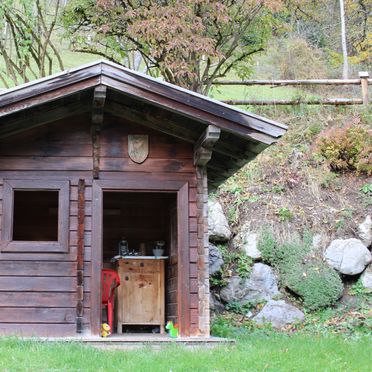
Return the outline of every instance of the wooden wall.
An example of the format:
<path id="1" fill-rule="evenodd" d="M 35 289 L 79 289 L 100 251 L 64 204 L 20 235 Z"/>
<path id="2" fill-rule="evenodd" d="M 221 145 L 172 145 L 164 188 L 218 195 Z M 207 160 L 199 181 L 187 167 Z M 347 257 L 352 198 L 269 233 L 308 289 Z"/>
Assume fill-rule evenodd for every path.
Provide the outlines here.
<path id="1" fill-rule="evenodd" d="M 18 135 L 0 143 L 0 181 L 2 185 L 4 179 L 51 179 L 66 180 L 70 182 L 69 253 L 0 253 L 0 334 L 45 335 L 73 335 L 76 331 L 76 268 L 77 238 L 77 187 L 79 178 L 87 179 L 85 217 L 86 232 L 84 293 L 84 322 L 88 327 L 90 311 L 90 251 L 92 196 L 92 190 L 90 178 L 91 163 L 88 125 L 80 125 L 77 131 L 72 130 L 82 119 L 77 117 L 64 129 L 65 123 L 57 123 L 46 128 L 35 130 L 24 135 Z M 0 200 L 0 212 L 3 216 L 8 212 L 2 209 L 2 200 Z"/>
<path id="2" fill-rule="evenodd" d="M 6 211 L 2 210 L 2 184 L 5 179 L 49 179 L 68 180 L 70 184 L 69 249 L 68 253 L 0 253 L 0 334 L 20 333 L 24 335 L 55 336 L 73 335 L 76 331 L 76 281 L 78 189 L 79 179 L 84 179 L 86 186 L 85 192 L 84 281 L 84 327 L 89 333 L 90 323 L 90 292 L 92 212 L 92 173 L 93 163 L 89 116 L 81 116 L 59 122 L 18 135 L 0 143 L 0 218 Z M 105 115 L 105 122 L 101 133 L 100 156 L 100 179 L 120 180 L 118 179 L 139 180 L 146 179 L 149 184 L 153 180 L 181 180 L 189 183 L 189 226 L 185 226 L 189 231 L 189 255 L 190 293 L 185 295 L 190 295 L 190 332 L 195 335 L 198 331 L 198 255 L 196 190 L 197 182 L 192 160 L 192 146 L 184 142 L 123 120 Z M 150 141 L 149 157 L 142 165 L 129 160 L 127 148 L 127 134 L 148 134 Z M 170 293 L 166 296 L 170 302 Z M 173 274 L 167 274 L 170 279 Z"/>

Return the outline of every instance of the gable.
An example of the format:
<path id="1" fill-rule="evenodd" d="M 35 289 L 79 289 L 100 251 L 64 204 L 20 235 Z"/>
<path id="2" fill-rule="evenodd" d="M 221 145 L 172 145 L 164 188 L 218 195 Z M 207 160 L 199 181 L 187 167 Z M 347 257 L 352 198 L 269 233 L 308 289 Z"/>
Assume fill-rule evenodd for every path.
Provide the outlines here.
<path id="1" fill-rule="evenodd" d="M 126 119 L 134 123 L 183 141 L 195 146 L 203 135 L 208 127 L 212 125 L 220 130 L 220 136 L 213 148 L 212 156 L 207 165 L 209 184 L 211 189 L 216 187 L 248 161 L 252 159 L 265 148 L 275 142 L 285 133 L 286 127 L 273 121 L 245 112 L 178 87 L 148 77 L 107 62 L 99 62 L 34 82 L 0 93 L 0 142 L 17 134 L 58 121 L 63 126 L 65 121 L 83 114 L 91 116 L 96 87 L 104 87 L 106 93 L 102 113 L 104 117 L 108 115 Z"/>

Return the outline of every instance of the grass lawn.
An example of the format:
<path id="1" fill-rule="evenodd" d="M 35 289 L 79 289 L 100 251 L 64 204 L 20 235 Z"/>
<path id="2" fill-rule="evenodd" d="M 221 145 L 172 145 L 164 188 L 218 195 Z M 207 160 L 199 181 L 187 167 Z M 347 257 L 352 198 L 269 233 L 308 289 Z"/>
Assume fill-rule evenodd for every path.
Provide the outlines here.
<path id="1" fill-rule="evenodd" d="M 223 345 L 212 349 L 200 347 L 193 349 L 188 349 L 182 346 L 174 345 L 156 350 L 146 348 L 129 351 L 115 350 L 104 350 L 78 344 L 60 343 L 49 343 L 33 341 L 22 341 L 15 338 L 8 338 L 0 339 L 0 371 L 121 371 L 194 371 L 317 371 L 349 371 L 372 371 L 372 351 L 371 338 L 366 337 L 352 340 L 347 340 L 334 336 L 323 336 L 299 334 L 289 336 L 284 334 L 246 336 L 233 345 Z"/>
<path id="2" fill-rule="evenodd" d="M 291 99 L 299 96 L 304 93 L 299 89 L 291 87 L 278 87 L 272 88 L 269 86 L 254 86 L 232 85 L 226 85 L 224 86 L 213 86 L 211 90 L 209 95 L 213 98 L 218 100 L 237 99 L 272 100 L 283 99 Z"/>

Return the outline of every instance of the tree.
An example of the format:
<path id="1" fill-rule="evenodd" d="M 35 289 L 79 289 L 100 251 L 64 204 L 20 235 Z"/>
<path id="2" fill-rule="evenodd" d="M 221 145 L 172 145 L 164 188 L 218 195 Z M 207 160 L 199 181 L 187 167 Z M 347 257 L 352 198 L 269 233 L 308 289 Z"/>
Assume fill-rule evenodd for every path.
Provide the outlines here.
<path id="1" fill-rule="evenodd" d="M 343 64 L 343 50 L 347 44 L 348 61 L 357 64 L 365 64 L 367 70 L 370 63 L 371 47 L 371 32 L 372 20 L 368 12 L 371 4 L 371 0 L 321 0 L 315 1 L 301 0 L 285 0 L 288 15 L 286 20 L 290 29 L 289 34 L 293 36 L 305 39 L 312 46 L 323 50 L 328 57 L 329 65 L 337 68 L 337 75 L 339 75 L 339 69 Z M 340 26 L 344 22 L 347 26 L 347 35 L 345 31 L 344 43 L 342 42 Z M 339 7 L 343 5 L 343 12 Z"/>
<path id="2" fill-rule="evenodd" d="M 349 71 L 348 62 L 347 46 L 346 37 L 346 32 L 345 17 L 344 0 L 339 0 L 340 8 L 340 13 L 341 33 L 341 40 L 343 59 L 343 71 L 342 75 L 343 79 L 347 79 L 348 77 L 348 69 Z"/>
<path id="3" fill-rule="evenodd" d="M 130 53 L 137 52 L 142 56 L 148 74 L 160 75 L 167 81 L 207 95 L 214 80 L 223 77 L 232 69 L 242 78 L 248 74 L 252 55 L 263 50 L 273 28 L 277 23 L 273 13 L 281 8 L 282 0 L 230 0 L 226 1 L 206 0 L 72 0 L 67 6 L 63 17 L 67 35 L 72 42 L 72 50 L 100 55 L 117 63 L 128 66 Z"/>
<path id="4" fill-rule="evenodd" d="M 34 1 L 30 0 L 2 0 L 0 3 L 0 59 L 2 59 L 5 67 L 0 70 L 0 79 L 5 86 L 9 88 L 10 82 L 16 85 L 21 82 L 25 82 L 51 74 L 53 70 L 53 66 L 56 62 L 61 70 L 63 70 L 63 63 L 58 50 L 52 41 L 52 37 L 60 11 L 60 0 L 55 0 L 45 1 L 44 4 L 39 0 Z"/>

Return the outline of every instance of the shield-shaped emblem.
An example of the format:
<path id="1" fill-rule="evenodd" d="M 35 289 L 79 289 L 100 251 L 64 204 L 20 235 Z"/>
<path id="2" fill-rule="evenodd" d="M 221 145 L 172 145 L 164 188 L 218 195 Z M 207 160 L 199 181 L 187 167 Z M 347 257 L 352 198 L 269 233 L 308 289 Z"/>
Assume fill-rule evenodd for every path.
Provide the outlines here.
<path id="1" fill-rule="evenodd" d="M 146 159 L 148 156 L 149 147 L 148 144 L 148 135 L 128 135 L 128 152 L 129 156 L 134 162 L 139 163 L 143 163 Z"/>

